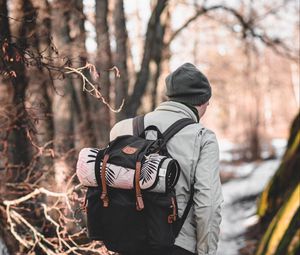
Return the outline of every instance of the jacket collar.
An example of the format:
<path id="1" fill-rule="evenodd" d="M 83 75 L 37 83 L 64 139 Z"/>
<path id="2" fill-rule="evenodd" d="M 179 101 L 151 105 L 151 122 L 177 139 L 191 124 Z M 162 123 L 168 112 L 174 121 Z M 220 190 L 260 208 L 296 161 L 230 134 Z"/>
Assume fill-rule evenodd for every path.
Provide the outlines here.
<path id="1" fill-rule="evenodd" d="M 188 118 L 190 118 L 194 120 L 196 122 L 198 122 L 197 116 L 195 114 L 189 107 L 181 103 L 173 101 L 167 101 L 162 103 L 154 110 L 157 111 L 168 111 L 180 113 L 184 115 Z"/>

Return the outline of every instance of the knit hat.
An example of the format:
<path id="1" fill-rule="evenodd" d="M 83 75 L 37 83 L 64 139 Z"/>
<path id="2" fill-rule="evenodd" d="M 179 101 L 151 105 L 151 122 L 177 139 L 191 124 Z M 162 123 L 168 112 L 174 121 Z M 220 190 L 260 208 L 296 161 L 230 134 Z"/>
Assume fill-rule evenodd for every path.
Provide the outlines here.
<path id="1" fill-rule="evenodd" d="M 211 87 L 205 75 L 200 72 L 192 63 L 186 63 L 179 67 L 173 72 L 167 76 L 165 82 L 166 82 L 167 92 L 166 94 L 170 100 L 184 103 L 194 105 L 200 105 L 206 103 L 210 99 L 211 95 Z"/>

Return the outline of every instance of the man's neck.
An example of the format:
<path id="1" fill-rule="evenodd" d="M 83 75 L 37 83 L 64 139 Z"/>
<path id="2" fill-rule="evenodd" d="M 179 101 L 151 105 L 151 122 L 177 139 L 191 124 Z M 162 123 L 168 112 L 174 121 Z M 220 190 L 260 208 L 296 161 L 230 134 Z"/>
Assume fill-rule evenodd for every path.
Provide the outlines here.
<path id="1" fill-rule="evenodd" d="M 180 103 L 188 107 L 190 108 L 188 109 L 191 109 L 196 116 L 198 123 L 200 120 L 200 119 L 198 111 L 193 105 L 185 103 L 179 102 Z"/>

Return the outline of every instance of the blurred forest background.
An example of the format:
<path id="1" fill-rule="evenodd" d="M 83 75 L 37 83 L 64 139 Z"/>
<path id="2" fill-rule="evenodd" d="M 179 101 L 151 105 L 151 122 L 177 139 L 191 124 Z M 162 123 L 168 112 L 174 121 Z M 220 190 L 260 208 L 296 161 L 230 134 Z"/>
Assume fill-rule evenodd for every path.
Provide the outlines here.
<path id="1" fill-rule="evenodd" d="M 160 102 L 164 101 L 165 76 L 184 62 L 194 63 L 210 80 L 214 92 L 206 115 L 202 121 L 207 127 L 215 131 L 220 141 L 221 155 L 221 175 L 224 187 L 225 204 L 220 240 L 219 255 L 252 254 L 299 254 L 300 244 L 299 174 L 295 171 L 300 169 L 299 70 L 299 0 L 177 0 L 0 0 L 0 254 L 110 254 L 100 242 L 89 242 L 86 235 L 84 214 L 80 207 L 85 194 L 75 175 L 75 167 L 78 151 L 84 147 L 103 147 L 108 142 L 110 129 L 117 121 L 153 110 Z"/>

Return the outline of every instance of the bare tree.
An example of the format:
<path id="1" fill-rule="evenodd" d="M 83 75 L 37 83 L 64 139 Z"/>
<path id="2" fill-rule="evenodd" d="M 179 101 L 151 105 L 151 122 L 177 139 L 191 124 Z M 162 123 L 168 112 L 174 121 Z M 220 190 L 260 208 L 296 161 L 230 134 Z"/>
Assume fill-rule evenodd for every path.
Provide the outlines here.
<path id="1" fill-rule="evenodd" d="M 162 15 L 159 23 L 157 23 L 156 34 L 156 40 L 155 45 L 152 56 L 153 65 L 152 69 L 155 69 L 150 71 L 153 78 L 151 80 L 152 84 L 151 99 L 151 109 L 154 110 L 157 104 L 157 92 L 159 81 L 159 79 L 161 75 L 162 67 L 166 61 L 167 60 L 169 60 L 170 55 L 169 46 L 165 44 L 165 39 L 169 33 L 171 29 L 171 14 L 168 5 L 165 11 Z"/>
<path id="2" fill-rule="evenodd" d="M 145 92 L 149 78 L 150 73 L 149 72 L 149 66 L 150 62 L 153 57 L 153 52 L 155 48 L 155 44 L 157 43 L 156 36 L 154 36 L 158 33 L 157 29 L 159 29 L 160 18 L 165 8 L 168 1 L 166 0 L 157 1 L 157 3 L 154 8 L 148 23 L 145 42 L 144 46 L 144 50 L 141 68 L 137 76 L 133 92 L 128 101 L 125 108 L 127 117 L 131 117 L 135 115 L 140 105 L 142 96 Z"/>
<path id="3" fill-rule="evenodd" d="M 37 133 L 35 139 L 39 145 L 44 146 L 45 144 L 47 148 L 53 148 L 54 130 L 52 104 L 51 93 L 48 91 L 52 89 L 51 80 L 48 72 L 42 66 L 38 65 L 29 68 L 30 83 L 27 92 L 27 101 L 29 101 L 33 111 L 36 124 Z M 36 28 L 34 34 L 34 42 L 31 48 L 35 55 L 43 54 L 44 58 L 49 58 L 51 55 L 50 44 L 51 46 L 51 29 L 50 6 L 47 0 L 32 0 L 33 7 L 37 11 Z M 52 159 L 49 154 L 48 157 L 41 157 L 42 165 L 48 170 L 52 167 L 53 163 Z"/>
<path id="4" fill-rule="evenodd" d="M 56 79 L 54 84 L 56 89 L 56 94 L 54 92 L 52 108 L 56 113 L 53 117 L 55 133 L 54 142 L 54 147 L 57 154 L 55 160 L 55 181 L 59 190 L 62 190 L 65 184 L 67 178 L 71 175 L 67 160 L 64 156 L 65 154 L 74 148 L 74 115 L 72 101 L 72 97 L 74 93 L 73 83 L 71 79 L 68 77 L 63 80 L 61 76 Z M 69 58 L 71 55 L 71 46 L 70 30 L 68 24 L 70 20 L 70 14 L 71 2 L 66 0 L 61 1 L 59 0 L 53 1 L 52 8 L 56 10 L 52 12 L 53 22 L 53 35 L 54 43 L 59 50 L 59 56 L 57 59 L 57 65 L 63 65 L 65 61 L 70 61 Z"/>
<path id="5" fill-rule="evenodd" d="M 76 77 L 73 81 L 74 87 L 72 98 L 75 110 L 74 115 L 74 123 L 76 147 L 79 148 L 90 146 L 97 146 L 96 141 L 97 141 L 94 130 L 94 124 L 92 118 L 91 103 L 91 99 L 87 93 L 83 91 L 82 87 L 82 83 L 81 79 L 76 79 Z M 86 38 L 85 27 L 84 29 L 85 16 L 83 12 L 83 0 L 75 0 L 71 10 L 70 27 L 70 34 L 72 41 L 72 45 L 73 65 L 78 68 L 79 67 L 84 67 L 88 62 L 88 56 L 85 44 Z M 84 75 L 90 79 L 91 77 L 87 70 L 84 70 Z"/>
<path id="6" fill-rule="evenodd" d="M 1 33 L 0 37 L 1 47 L 1 51 L 0 55 L 1 59 L 1 74 L 3 74 L 3 78 L 0 86 L 4 86 L 8 85 L 10 88 L 7 92 L 7 105 L 2 105 L 1 114 L 1 126 L 0 131 L 1 143 L 1 154 L 6 160 L 4 167 L 1 171 L 0 186 L 0 193 L 2 194 L 8 182 L 15 183 L 22 181 L 26 178 L 32 156 L 32 149 L 30 143 L 29 134 L 35 133 L 35 129 L 25 105 L 25 96 L 29 81 L 25 66 L 17 45 L 22 45 L 27 46 L 30 36 L 35 28 L 36 13 L 32 5 L 31 1 L 14 1 L 15 7 L 11 13 L 8 12 L 6 0 L 0 0 L 0 15 Z M 15 251 L 17 246 L 16 240 L 11 237 L 11 233 L 4 227 L 1 226 L 0 234 L 11 251 Z M 12 13 L 19 19 L 17 20 L 8 19 Z M 0 225 L 2 225 L 6 217 L 1 217 Z"/>
<path id="7" fill-rule="evenodd" d="M 9 162 L 13 165 L 21 167 L 19 170 L 23 167 L 22 175 L 14 173 L 15 180 L 19 180 L 23 178 L 25 173 L 24 168 L 30 164 L 32 153 L 30 143 L 28 137 L 28 133 L 36 132 L 34 126 L 29 116 L 25 106 L 25 95 L 29 80 L 26 72 L 26 68 L 22 60 L 22 58 L 19 54 L 16 48 L 9 57 L 11 60 L 8 69 L 15 74 L 8 80 L 11 82 L 13 89 L 11 103 L 12 103 L 11 112 L 12 116 L 10 124 L 11 130 L 10 128 L 8 137 L 9 145 Z M 14 13 L 15 17 L 20 17 L 20 21 L 11 22 L 11 34 L 14 38 L 14 40 L 8 39 L 8 40 L 17 44 L 26 46 L 28 43 L 28 39 L 35 28 L 36 11 L 34 9 L 32 3 L 28 0 L 14 2 L 15 6 Z M 9 27 L 3 31 L 8 32 Z M 9 34 L 4 37 L 8 38 Z"/>
<path id="8" fill-rule="evenodd" d="M 102 94 L 108 103 L 110 102 L 110 73 L 109 71 L 112 67 L 112 61 L 110 44 L 109 31 L 107 19 L 108 13 L 108 0 L 104 0 L 102 1 L 96 1 L 96 25 L 97 47 L 97 54 L 96 65 L 98 70 L 100 70 L 100 82 L 101 90 Z M 105 106 L 99 104 L 97 100 L 94 105 L 93 112 L 97 127 L 97 142 L 98 146 L 102 146 L 108 142 L 108 139 L 110 127 L 110 113 L 109 109 Z"/>
<path id="9" fill-rule="evenodd" d="M 114 5 L 114 10 L 113 14 L 114 22 L 114 26 L 116 42 L 116 51 L 114 56 L 114 62 L 118 66 L 121 76 L 120 78 L 116 80 L 115 89 L 115 104 L 117 108 L 122 104 L 123 99 L 127 100 L 128 82 L 129 84 L 128 78 L 127 61 L 128 39 L 125 16 L 124 11 L 123 0 L 115 0 Z M 122 111 L 116 114 L 116 119 L 117 121 L 121 120 L 125 118 L 125 113 L 126 112 Z"/>

